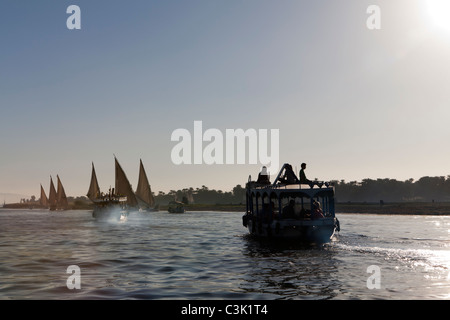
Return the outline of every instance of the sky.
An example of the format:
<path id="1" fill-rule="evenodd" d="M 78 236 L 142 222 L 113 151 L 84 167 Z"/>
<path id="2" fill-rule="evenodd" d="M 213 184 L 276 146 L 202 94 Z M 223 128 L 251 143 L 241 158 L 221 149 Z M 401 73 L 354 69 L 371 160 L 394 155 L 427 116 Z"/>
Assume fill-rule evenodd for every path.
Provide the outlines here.
<path id="1" fill-rule="evenodd" d="M 194 135 L 194 121 L 202 121 L 203 132 L 210 128 L 225 134 L 227 129 L 279 129 L 279 164 L 289 163 L 298 171 L 302 162 L 307 163 L 307 175 L 309 179 L 359 181 L 366 178 L 417 179 L 423 176 L 450 176 L 450 24 L 450 7 L 445 0 L 347 0 L 343 1 L 261 0 L 179 0 L 111 1 L 1 0 L 0 5 L 0 198 L 39 196 L 41 183 L 48 193 L 50 176 L 59 175 L 69 196 L 86 195 L 94 162 L 100 187 L 105 190 L 114 184 L 114 154 L 119 160 L 133 187 L 137 186 L 139 159 L 143 161 L 153 192 L 203 187 L 228 191 L 238 184 L 244 185 L 250 175 L 256 177 L 263 163 L 260 156 L 257 163 L 231 164 L 175 164 L 170 153 L 178 143 L 170 138 L 176 129 L 185 129 Z M 69 30 L 65 22 L 72 15 L 65 12 L 70 5 L 78 5 L 81 11 L 81 29 Z M 367 20 L 373 18 L 373 12 L 366 11 L 372 4 L 379 7 L 379 29 L 368 29 Z M 273 179 L 278 170 L 270 170 Z M 202 151 L 210 142 L 203 142 Z"/>

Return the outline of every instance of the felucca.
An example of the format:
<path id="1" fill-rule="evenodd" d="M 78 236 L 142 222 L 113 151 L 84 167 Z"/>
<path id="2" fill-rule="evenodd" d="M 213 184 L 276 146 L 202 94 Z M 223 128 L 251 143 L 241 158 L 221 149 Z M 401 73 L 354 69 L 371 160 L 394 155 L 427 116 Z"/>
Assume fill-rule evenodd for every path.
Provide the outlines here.
<path id="1" fill-rule="evenodd" d="M 136 196 L 138 203 L 140 212 L 151 212 L 158 211 L 158 207 L 155 207 L 155 201 L 151 189 L 145 170 L 141 159 L 140 161 L 140 166 L 138 184 L 136 191 Z"/>
<path id="2" fill-rule="evenodd" d="M 41 206 L 44 208 L 48 208 L 49 204 L 49 201 L 45 193 L 44 189 L 41 183 L 41 192 L 40 201 L 39 201 Z"/>
<path id="3" fill-rule="evenodd" d="M 107 194 L 101 192 L 96 175 L 94 164 L 92 162 L 92 171 L 90 185 L 87 196 L 94 204 L 93 217 L 97 219 L 120 219 L 128 215 L 128 211 L 130 206 L 132 207 L 137 205 L 137 201 L 132 190 L 130 193 L 131 187 L 126 176 L 116 157 L 115 159 L 115 188 L 110 188 Z"/>
<path id="4" fill-rule="evenodd" d="M 57 204 L 57 195 L 55 187 L 53 183 L 52 177 L 50 175 L 50 190 L 49 194 L 48 203 L 50 211 L 52 211 L 56 210 Z"/>
<path id="5" fill-rule="evenodd" d="M 56 204 L 56 209 L 59 210 L 67 210 L 68 208 L 68 201 L 64 188 L 58 175 L 57 176 L 57 185 Z"/>

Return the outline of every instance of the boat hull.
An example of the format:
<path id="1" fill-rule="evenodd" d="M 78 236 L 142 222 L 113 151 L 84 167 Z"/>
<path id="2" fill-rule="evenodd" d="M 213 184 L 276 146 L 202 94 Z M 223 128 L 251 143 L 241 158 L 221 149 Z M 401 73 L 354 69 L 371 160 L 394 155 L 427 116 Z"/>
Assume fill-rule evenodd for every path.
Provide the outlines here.
<path id="1" fill-rule="evenodd" d="M 169 203 L 168 210 L 169 213 L 185 213 L 185 209 L 183 203 L 177 201 L 173 201 Z"/>
<path id="2" fill-rule="evenodd" d="M 284 240 L 292 241 L 302 243 L 326 243 L 331 241 L 338 227 L 338 222 L 336 218 L 325 218 L 317 220 L 302 220 L 290 219 L 276 220 L 264 223 L 258 223 L 258 221 L 244 215 L 243 220 L 244 225 L 248 228 L 250 234 L 259 237 L 271 239 Z"/>
<path id="3" fill-rule="evenodd" d="M 119 221 L 120 220 L 128 215 L 128 212 L 120 207 L 121 206 L 107 206 L 103 207 L 95 207 L 92 214 L 93 217 L 98 220 L 115 220 Z"/>
<path id="4" fill-rule="evenodd" d="M 168 208 L 168 212 L 171 213 L 179 213 L 177 214 L 185 213 L 185 209 L 183 208 Z"/>

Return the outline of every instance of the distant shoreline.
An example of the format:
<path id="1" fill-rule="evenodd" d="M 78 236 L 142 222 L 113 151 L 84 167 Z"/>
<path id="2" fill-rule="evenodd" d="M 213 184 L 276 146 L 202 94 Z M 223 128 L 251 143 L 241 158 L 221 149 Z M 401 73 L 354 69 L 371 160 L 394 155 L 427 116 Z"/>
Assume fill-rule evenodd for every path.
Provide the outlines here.
<path id="1" fill-rule="evenodd" d="M 385 203 L 382 205 L 378 203 L 340 203 L 336 204 L 336 213 L 373 214 L 398 215 L 450 215 L 450 202 L 424 202 L 412 203 L 406 202 L 404 203 Z"/>
<path id="2" fill-rule="evenodd" d="M 381 205 L 378 203 L 338 203 L 335 205 L 336 209 L 336 214 L 344 213 L 355 214 L 374 214 L 397 215 L 450 215 L 450 202 L 429 203 L 421 202 L 419 203 L 385 203 Z M 246 205 L 207 205 L 194 204 L 190 205 L 186 205 L 185 207 L 187 211 L 219 211 L 240 212 L 244 213 L 246 209 Z M 160 207 L 163 211 L 164 206 Z"/>
<path id="3" fill-rule="evenodd" d="M 385 203 L 382 205 L 378 203 L 336 203 L 336 214 L 344 213 L 355 214 L 373 214 L 396 215 L 450 215 L 450 202 L 420 202 L 416 203 Z M 184 206 L 187 212 L 192 211 L 208 211 L 231 212 L 245 212 L 247 206 L 240 204 L 218 204 L 214 205 L 210 204 L 189 204 Z M 6 209 L 42 209 L 43 207 L 38 205 L 19 203 L 7 204 L 3 207 Z M 91 204 L 69 204 L 69 210 L 93 210 L 93 205 Z M 167 205 L 161 205 L 159 209 L 161 211 L 167 211 Z"/>
<path id="4" fill-rule="evenodd" d="M 397 215 L 450 215 L 450 202 L 437 202 L 433 203 L 423 202 L 418 202 L 412 203 L 407 202 L 403 203 L 386 203 L 382 205 L 378 203 L 336 203 L 336 214 L 342 213 L 361 214 L 374 214 Z M 240 212 L 244 213 L 246 209 L 245 205 L 224 205 L 220 204 L 216 205 L 210 205 L 190 204 L 192 205 L 186 205 L 186 211 L 219 211 Z M 160 207 L 163 211 L 164 206 Z"/>

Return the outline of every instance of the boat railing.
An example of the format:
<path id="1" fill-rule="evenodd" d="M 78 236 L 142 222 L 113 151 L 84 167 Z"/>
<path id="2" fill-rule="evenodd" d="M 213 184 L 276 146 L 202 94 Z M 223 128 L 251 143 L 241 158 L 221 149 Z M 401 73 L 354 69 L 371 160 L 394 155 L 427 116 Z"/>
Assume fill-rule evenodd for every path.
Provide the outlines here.
<path id="1" fill-rule="evenodd" d="M 319 189 L 325 190 L 329 188 L 333 188 L 334 186 L 332 183 L 328 182 L 321 182 L 319 183 L 314 183 L 313 185 L 307 184 L 277 184 L 263 185 L 255 183 L 251 183 L 248 185 L 250 189 L 267 190 L 278 190 L 282 189 L 287 190 L 293 189 L 292 190 L 298 189 L 305 190 L 310 190 L 312 189 L 317 190 L 321 190 Z"/>

